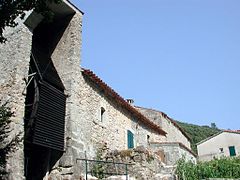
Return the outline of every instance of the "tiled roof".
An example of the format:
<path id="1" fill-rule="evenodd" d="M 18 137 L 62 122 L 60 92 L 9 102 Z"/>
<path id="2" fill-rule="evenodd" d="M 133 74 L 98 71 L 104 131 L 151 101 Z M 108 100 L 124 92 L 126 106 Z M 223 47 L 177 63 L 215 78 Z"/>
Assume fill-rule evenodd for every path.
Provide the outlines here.
<path id="1" fill-rule="evenodd" d="M 104 82 L 96 75 L 90 70 L 82 68 L 82 72 L 84 77 L 86 77 L 90 80 L 95 84 L 96 84 L 99 89 L 104 93 L 104 95 L 108 97 L 113 101 L 125 109 L 131 114 L 135 117 L 143 124 L 154 131 L 160 134 L 165 136 L 167 133 L 163 130 L 162 130 L 160 126 L 154 123 L 143 115 L 138 111 L 123 98 L 110 87 Z"/>
<path id="2" fill-rule="evenodd" d="M 223 132 L 233 133 L 240 134 L 240 130 L 223 130 Z"/>
<path id="3" fill-rule="evenodd" d="M 180 142 L 149 142 L 152 144 L 167 145 L 173 145 L 177 144 L 178 145 L 182 148 L 186 150 L 190 153 L 195 157 L 197 157 L 197 154 L 195 153 L 189 148 L 182 143 Z"/>
<path id="4" fill-rule="evenodd" d="M 191 141 L 191 139 L 183 129 L 183 128 L 180 127 L 175 121 L 176 120 L 174 120 L 167 115 L 166 113 L 153 109 L 147 108 L 136 106 L 136 108 L 140 108 L 152 111 L 154 111 L 161 114 L 164 118 L 169 120 L 178 130 L 179 128 L 179 132 L 180 130 L 182 134 L 190 141 Z"/>

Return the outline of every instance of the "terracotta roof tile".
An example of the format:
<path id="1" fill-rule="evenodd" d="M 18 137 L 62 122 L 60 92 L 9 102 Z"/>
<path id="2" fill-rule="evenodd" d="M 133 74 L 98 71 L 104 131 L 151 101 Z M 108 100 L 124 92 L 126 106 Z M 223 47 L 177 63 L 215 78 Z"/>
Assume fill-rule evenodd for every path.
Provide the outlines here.
<path id="1" fill-rule="evenodd" d="M 110 87 L 104 82 L 96 75 L 90 70 L 82 68 L 82 72 L 84 76 L 85 77 L 86 77 L 98 86 L 99 89 L 102 90 L 105 95 L 110 98 L 123 108 L 127 110 L 143 124 L 149 128 L 160 134 L 165 136 L 167 133 L 163 130 L 162 130 L 160 126 L 154 123 L 143 115 L 137 110 L 132 106 L 123 98 Z"/>
<path id="2" fill-rule="evenodd" d="M 240 134 L 240 130 L 223 130 L 223 132 L 234 133 Z"/>

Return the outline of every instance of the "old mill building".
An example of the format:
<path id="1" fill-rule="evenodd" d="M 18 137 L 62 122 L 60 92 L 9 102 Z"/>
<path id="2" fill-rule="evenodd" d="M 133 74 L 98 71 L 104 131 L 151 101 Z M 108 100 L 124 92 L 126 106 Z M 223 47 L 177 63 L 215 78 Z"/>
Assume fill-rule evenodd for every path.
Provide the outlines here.
<path id="1" fill-rule="evenodd" d="M 53 21 L 46 23 L 41 15 L 30 11 L 24 20 L 18 20 L 19 24 L 16 28 L 6 28 L 4 34 L 8 41 L 4 44 L 0 44 L 0 54 L 1 58 L 0 65 L 0 93 L 1 104 L 7 102 L 10 107 L 15 114 L 11 119 L 11 128 L 6 139 L 1 143 L 0 148 L 4 147 L 17 137 L 20 139 L 14 151 L 9 152 L 6 158 L 5 170 L 8 174 L 8 179 L 20 180 L 25 179 L 85 179 L 87 172 L 83 164 L 76 159 L 96 159 L 99 146 L 103 143 L 109 151 L 118 151 L 142 147 L 158 155 L 158 161 L 164 165 L 174 165 L 178 159 L 184 155 L 189 159 L 195 161 L 196 155 L 191 151 L 189 138 L 181 128 L 170 118 L 165 114 L 159 111 L 134 106 L 131 102 L 124 99 L 90 70 L 81 67 L 82 19 L 83 13 L 68 1 L 64 0 L 61 4 L 50 4 L 49 6 L 55 14 Z M 128 176 L 134 178 L 130 171 Z M 144 179 L 151 179 L 150 176 Z"/>

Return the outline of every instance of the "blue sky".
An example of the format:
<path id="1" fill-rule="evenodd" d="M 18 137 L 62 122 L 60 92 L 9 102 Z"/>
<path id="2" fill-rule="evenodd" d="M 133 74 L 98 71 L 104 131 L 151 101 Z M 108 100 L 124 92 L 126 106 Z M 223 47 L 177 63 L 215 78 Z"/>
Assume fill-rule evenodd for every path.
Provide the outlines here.
<path id="1" fill-rule="evenodd" d="M 219 128 L 228 129 L 240 129 L 239 113 L 240 109 L 240 23 L 240 0 L 124 0 L 71 0 L 75 5 L 84 12 L 82 41 L 82 59 L 81 66 L 92 70 L 123 97 L 134 99 L 136 105 L 156 109 L 164 112 L 174 119 L 190 123 L 202 125 L 210 125 L 213 121 Z"/>

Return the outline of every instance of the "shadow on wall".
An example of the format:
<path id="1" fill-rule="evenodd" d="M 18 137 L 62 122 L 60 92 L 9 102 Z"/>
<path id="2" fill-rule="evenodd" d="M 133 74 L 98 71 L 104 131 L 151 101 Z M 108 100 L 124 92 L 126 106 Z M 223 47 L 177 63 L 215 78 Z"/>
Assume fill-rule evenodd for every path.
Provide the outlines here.
<path id="1" fill-rule="evenodd" d="M 35 28 L 33 32 L 31 57 L 29 69 L 29 75 L 27 91 L 25 103 L 24 132 L 25 131 L 24 139 L 25 175 L 27 180 L 33 179 L 35 180 L 42 179 L 53 167 L 63 154 L 64 148 L 65 111 L 66 103 L 66 97 L 64 94 L 64 86 L 56 70 L 52 61 L 51 56 L 73 16 L 72 14 L 61 18 L 57 17 L 50 23 L 42 22 Z"/>

